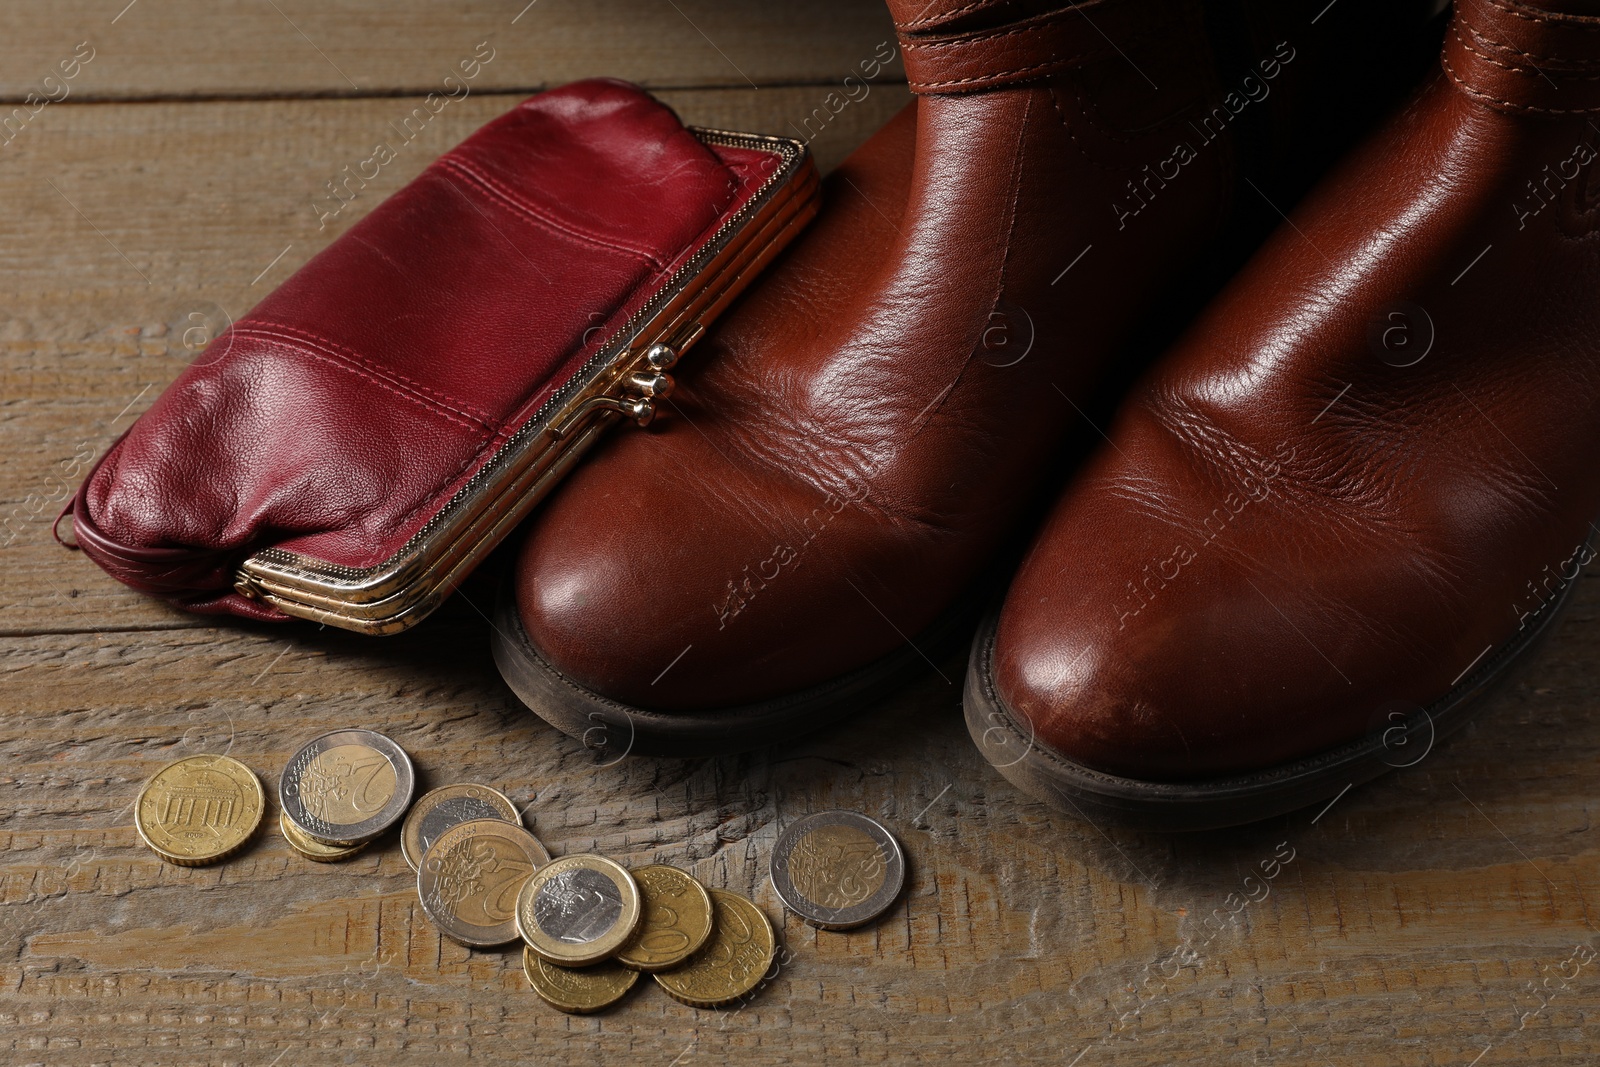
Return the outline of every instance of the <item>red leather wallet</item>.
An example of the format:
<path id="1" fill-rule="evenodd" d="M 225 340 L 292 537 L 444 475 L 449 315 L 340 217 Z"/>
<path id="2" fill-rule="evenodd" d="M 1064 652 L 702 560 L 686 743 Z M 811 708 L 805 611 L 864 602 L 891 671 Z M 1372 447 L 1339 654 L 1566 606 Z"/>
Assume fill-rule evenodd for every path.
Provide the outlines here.
<path id="1" fill-rule="evenodd" d="M 665 372 L 731 299 L 817 211 L 818 177 L 803 144 L 789 139 L 685 128 L 668 108 L 627 83 L 594 79 L 539 94 L 485 126 L 353 226 L 208 346 L 98 462 L 69 506 L 76 544 L 115 578 L 192 611 L 277 619 L 293 615 L 370 633 L 395 633 L 424 618 L 525 514 L 608 424 L 626 416 L 644 423 L 672 384 Z"/>

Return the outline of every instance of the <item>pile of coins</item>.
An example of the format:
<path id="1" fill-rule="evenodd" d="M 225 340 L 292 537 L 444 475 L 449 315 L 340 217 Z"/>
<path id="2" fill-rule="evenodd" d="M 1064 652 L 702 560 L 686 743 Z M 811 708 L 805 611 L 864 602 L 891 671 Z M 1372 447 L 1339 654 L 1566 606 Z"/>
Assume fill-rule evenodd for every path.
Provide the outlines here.
<path id="1" fill-rule="evenodd" d="M 424 849 L 418 868 L 418 890 L 423 910 L 441 931 L 462 944 L 484 947 L 522 941 L 524 973 L 533 989 L 551 1005 L 570 1013 L 596 1012 L 622 999 L 646 973 L 671 997 L 696 1007 L 715 1007 L 748 994 L 767 975 L 777 948 L 772 923 L 753 902 L 736 893 L 707 888 L 679 868 L 657 864 L 630 870 L 603 856 L 582 853 L 553 860 L 532 835 L 510 821 L 492 817 L 466 820 L 444 830 Z M 451 790 L 482 789 L 475 786 L 451 786 Z"/>
<path id="2" fill-rule="evenodd" d="M 280 830 L 293 849 L 316 862 L 333 862 L 353 857 L 396 824 L 411 805 L 416 777 L 410 758 L 398 744 L 382 734 L 362 729 L 332 731 L 307 742 L 292 757 L 279 780 Z"/>
<path id="3" fill-rule="evenodd" d="M 393 740 L 367 729 L 330 731 L 304 744 L 290 760 L 279 782 L 280 832 L 298 853 L 315 862 L 335 862 L 356 855 L 400 821 L 401 852 L 416 874 L 421 908 L 444 935 L 473 948 L 523 943 L 523 971 L 534 990 L 551 1005 L 570 1013 L 595 1012 L 617 1002 L 647 973 L 666 994 L 693 1007 L 712 1008 L 746 996 L 767 976 L 776 952 L 776 934 L 766 914 L 745 895 L 704 886 L 684 870 L 660 864 L 630 869 L 600 855 L 580 854 L 556 858 L 525 828 L 511 799 L 486 785 L 454 784 L 434 789 L 412 803 L 416 779 L 410 758 Z M 883 915 L 901 893 L 907 865 L 899 844 L 883 825 L 857 812 L 828 811 L 801 818 L 779 835 L 771 865 L 772 886 L 785 907 L 818 928 L 843 931 Z M 165 860 L 190 867 L 221 860 L 246 844 L 262 820 L 266 802 L 260 782 L 246 766 L 226 756 L 202 755 L 175 761 L 150 778 L 135 802 L 135 822 L 142 839 Z"/>

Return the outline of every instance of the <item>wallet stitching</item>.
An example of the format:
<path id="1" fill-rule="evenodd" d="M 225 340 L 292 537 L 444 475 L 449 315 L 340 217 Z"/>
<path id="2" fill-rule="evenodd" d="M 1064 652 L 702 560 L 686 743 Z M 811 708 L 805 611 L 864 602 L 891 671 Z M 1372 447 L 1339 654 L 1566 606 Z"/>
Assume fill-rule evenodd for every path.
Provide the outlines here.
<path id="1" fill-rule="evenodd" d="M 343 350 L 333 342 L 277 323 L 263 324 L 235 325 L 235 334 L 256 335 L 288 344 L 306 354 L 352 373 L 396 395 L 409 400 L 440 416 L 477 432 L 484 431 L 495 432 L 495 427 L 489 420 L 458 409 L 424 391 L 418 386 L 397 375 L 398 381 L 388 381 L 378 375 L 391 373 L 371 367 L 354 354 Z M 331 347 L 331 351 L 321 350 L 316 344 L 317 340 Z"/>
<path id="2" fill-rule="evenodd" d="M 403 514 L 388 524 L 386 533 L 391 533 L 406 526 L 425 508 L 436 505 L 441 498 L 446 496 L 460 480 L 463 473 L 475 465 L 481 464 L 484 457 L 505 435 L 496 432 L 483 441 L 478 448 L 466 456 L 460 465 L 437 486 Z M 369 557 L 354 569 L 362 569 L 376 565 L 392 557 L 387 555 Z"/>
<path id="3" fill-rule="evenodd" d="M 526 215 L 534 221 L 567 236 L 586 241 L 602 248 L 640 258 L 660 271 L 665 266 L 653 252 L 624 244 L 577 228 L 567 223 L 557 221 L 489 176 L 478 171 L 458 158 L 447 156 L 438 160 L 438 165 L 455 171 L 479 184 L 484 190 L 507 206 Z"/>

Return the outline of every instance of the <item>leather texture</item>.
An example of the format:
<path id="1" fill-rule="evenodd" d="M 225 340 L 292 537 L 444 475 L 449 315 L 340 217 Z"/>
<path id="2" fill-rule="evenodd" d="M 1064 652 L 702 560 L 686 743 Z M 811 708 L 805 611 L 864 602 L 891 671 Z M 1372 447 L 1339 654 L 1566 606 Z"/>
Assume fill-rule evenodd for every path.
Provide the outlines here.
<path id="1" fill-rule="evenodd" d="M 523 628 L 543 661 L 605 699 L 656 710 L 741 707 L 796 692 L 868 666 L 928 629 L 979 576 L 1022 517 L 1087 393 L 1158 289 L 1220 225 L 1240 184 L 1231 118 L 1211 55 L 1200 5 L 1178 0 L 1094 0 L 1091 17 L 1058 3 L 1002 26 L 980 23 L 1013 5 L 929 5 L 921 22 L 894 4 L 918 100 L 827 181 L 822 218 L 703 343 L 696 366 L 648 433 L 608 440 L 531 521 L 515 575 Z M 1115 27 L 1114 47 L 1096 26 Z"/>
<path id="2" fill-rule="evenodd" d="M 994 648 L 995 692 L 1041 745 L 1081 765 L 1134 778 L 1173 781 L 1268 769 L 1364 736 L 1448 697 L 1540 621 L 1588 560 L 1600 498 L 1600 232 L 1600 133 L 1593 120 L 1600 19 L 1518 0 L 1457 0 L 1440 67 L 1405 107 L 1312 194 L 1124 404 L 1104 446 L 1060 500 L 1007 593 Z"/>
<path id="3" fill-rule="evenodd" d="M 594 79 L 536 95 L 485 126 L 350 228 L 214 341 L 96 465 L 73 503 L 75 539 L 98 564 L 131 586 L 196 611 L 282 617 L 230 590 L 241 559 L 270 545 L 351 568 L 371 567 L 393 555 L 726 217 L 746 202 L 776 163 L 764 153 L 704 146 L 667 108 L 628 83 Z"/>

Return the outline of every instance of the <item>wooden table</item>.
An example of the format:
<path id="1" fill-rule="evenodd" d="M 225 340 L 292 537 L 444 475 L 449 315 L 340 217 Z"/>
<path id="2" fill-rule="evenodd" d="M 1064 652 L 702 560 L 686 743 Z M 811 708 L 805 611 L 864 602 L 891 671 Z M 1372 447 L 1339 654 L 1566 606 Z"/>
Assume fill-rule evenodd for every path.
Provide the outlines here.
<path id="1" fill-rule="evenodd" d="M 82 470 L 184 365 L 186 334 L 241 312 L 438 153 L 536 88 L 591 74 L 623 75 L 656 88 L 692 122 L 811 135 L 824 165 L 836 161 L 907 99 L 897 67 L 843 108 L 832 94 L 892 31 L 871 0 L 794 4 L 705 0 L 477 0 L 447 8 L 417 0 L 320 6 L 303 0 L 68 0 L 50 5 L 8 4 L 0 46 L 0 93 L 10 109 L 30 91 L 69 92 L 0 135 L 0 672 L 0 1062 L 64 1064 L 611 1062 L 949 1061 L 1084 1064 L 1544 1064 L 1593 1062 L 1600 1053 L 1600 963 L 1592 900 L 1600 890 L 1600 849 L 1592 827 L 1600 752 L 1600 584 L 1585 578 L 1566 627 L 1476 726 L 1405 773 L 1313 810 L 1242 830 L 1173 838 L 1083 823 L 1020 797 L 979 759 L 959 720 L 959 687 L 934 673 L 886 706 L 802 744 L 700 763 L 632 759 L 606 768 L 524 710 L 499 683 L 487 649 L 488 572 L 417 632 L 391 639 L 200 620 L 137 597 L 49 540 L 49 521 Z M 758 997 L 728 1012 L 694 1011 L 647 987 L 601 1017 L 561 1016 L 527 991 L 515 952 L 469 951 L 441 938 L 419 912 L 410 874 L 393 839 L 340 866 L 304 862 L 269 828 L 237 859 L 199 870 L 167 866 L 137 842 L 129 806 L 146 776 L 181 754 L 228 750 L 272 783 L 300 739 L 339 724 L 384 729 L 413 753 L 426 783 L 479 780 L 507 790 L 555 854 L 595 849 L 631 864 L 662 860 L 753 896 L 780 925 L 787 962 Z M 899 833 L 912 862 L 908 892 L 882 923 L 851 933 L 820 933 L 782 914 L 765 875 L 777 831 L 801 814 L 838 805 L 873 813 Z M 447 106 L 339 218 L 321 228 L 314 206 L 326 188 L 483 40 L 495 51 L 468 98 Z M 67 83 L 43 81 L 75 54 L 92 56 Z M 1271 882 L 1245 880 L 1277 857 Z"/>

